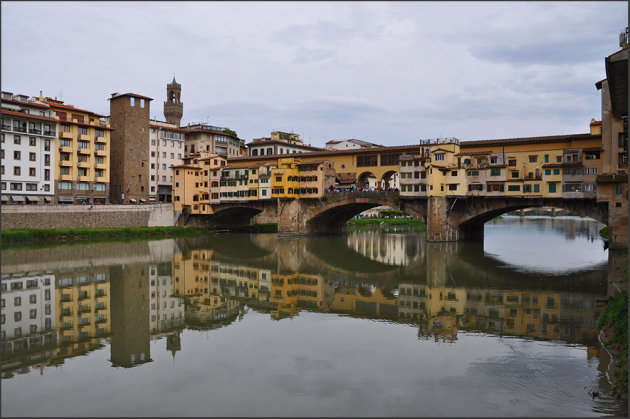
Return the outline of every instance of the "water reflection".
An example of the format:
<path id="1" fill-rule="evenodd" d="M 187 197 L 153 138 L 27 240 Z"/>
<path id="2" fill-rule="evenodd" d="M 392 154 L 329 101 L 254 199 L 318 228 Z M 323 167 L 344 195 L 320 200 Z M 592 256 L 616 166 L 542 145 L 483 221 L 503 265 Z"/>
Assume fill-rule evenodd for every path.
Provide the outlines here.
<path id="1" fill-rule="evenodd" d="M 115 367 L 134 367 L 151 361 L 150 341 L 165 338 L 165 349 L 175 355 L 181 348 L 181 332 L 185 329 L 211 330 L 228 326 L 249 310 L 268 314 L 270 319 L 279 320 L 299 315 L 303 311 L 339 313 L 355 317 L 381 319 L 414 326 L 420 339 L 456 342 L 460 332 L 478 331 L 490 334 L 556 340 L 586 345 L 593 354 L 597 352 L 595 319 L 597 311 L 607 294 L 605 269 L 588 269 L 573 275 L 547 278 L 506 271 L 505 266 L 464 244 L 428 244 L 417 234 L 384 234 L 376 232 L 358 232 L 347 237 L 345 251 L 333 255 L 321 249 L 325 239 L 333 249 L 343 244 L 322 238 L 278 240 L 274 235 L 230 236 L 231 246 L 226 257 L 225 242 L 215 238 L 171 240 L 121 245 L 116 260 L 107 255 L 108 245 L 93 245 L 79 253 L 84 263 L 63 248 L 47 250 L 49 257 L 25 267 L 23 250 L 6 253 L 2 281 L 2 378 L 9 378 L 17 374 L 62 364 L 64 360 L 100 348 L 109 340 L 111 365 Z M 367 257 L 382 268 L 371 273 L 348 264 L 345 269 L 339 268 L 338 258 L 348 258 L 348 252 Z"/>

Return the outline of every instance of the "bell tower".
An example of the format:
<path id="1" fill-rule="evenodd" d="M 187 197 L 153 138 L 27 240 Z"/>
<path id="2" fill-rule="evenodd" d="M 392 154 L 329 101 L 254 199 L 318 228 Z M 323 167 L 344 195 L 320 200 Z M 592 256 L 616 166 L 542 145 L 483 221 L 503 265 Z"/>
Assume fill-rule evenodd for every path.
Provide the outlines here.
<path id="1" fill-rule="evenodd" d="M 172 83 L 167 84 L 167 99 L 164 103 L 164 115 L 167 122 L 175 124 L 179 127 L 183 113 L 183 104 L 181 101 L 181 84 L 177 83 L 174 75 Z"/>

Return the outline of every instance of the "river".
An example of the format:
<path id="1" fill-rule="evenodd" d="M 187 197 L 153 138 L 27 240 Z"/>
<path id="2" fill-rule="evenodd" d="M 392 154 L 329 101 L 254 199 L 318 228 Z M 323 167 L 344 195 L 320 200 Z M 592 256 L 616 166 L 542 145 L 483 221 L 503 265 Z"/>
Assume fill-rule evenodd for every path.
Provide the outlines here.
<path id="1" fill-rule="evenodd" d="M 484 243 L 427 243 L 423 233 L 399 231 L 359 231 L 340 236 L 284 238 L 274 234 L 216 234 L 199 238 L 121 243 L 99 243 L 2 251 L 2 416 L 418 416 L 627 416 L 627 405 L 610 398 L 605 372 L 609 362 L 597 339 L 596 318 L 607 296 L 609 256 L 598 233 L 601 223 L 573 217 L 506 217 L 486 223 Z"/>

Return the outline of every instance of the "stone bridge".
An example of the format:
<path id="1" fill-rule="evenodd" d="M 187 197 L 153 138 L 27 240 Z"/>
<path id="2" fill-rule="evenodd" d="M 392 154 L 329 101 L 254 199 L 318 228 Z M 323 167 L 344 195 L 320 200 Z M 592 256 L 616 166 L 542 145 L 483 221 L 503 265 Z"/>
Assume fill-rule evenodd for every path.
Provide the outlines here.
<path id="1" fill-rule="evenodd" d="M 398 192 L 348 192 L 346 193 L 329 193 L 318 199 L 279 199 L 236 202 L 213 205 L 214 214 L 208 215 L 186 214 L 180 224 L 210 227 L 240 227 L 256 224 L 277 223 L 279 234 L 328 234 L 341 233 L 345 231 L 347 221 L 356 215 L 371 208 L 383 205 L 398 208 L 399 196 Z"/>
<path id="2" fill-rule="evenodd" d="M 616 220 L 609 219 L 609 211 L 607 202 L 597 202 L 596 199 L 542 198 L 468 196 L 464 197 L 432 197 L 401 198 L 397 192 L 350 192 L 327 194 L 318 199 L 285 200 L 281 199 L 226 203 L 213 206 L 215 213 L 211 215 L 186 215 L 182 224 L 199 226 L 231 228 L 256 224 L 277 223 L 279 234 L 332 234 L 345 232 L 347 220 L 368 209 L 383 205 L 402 210 L 408 214 L 424 221 L 427 226 L 427 241 L 439 242 L 483 239 L 484 223 L 502 214 L 516 210 L 535 207 L 551 207 L 562 208 L 599 221 L 609 226 L 612 234 L 620 223 Z M 619 245 L 627 247 L 627 243 L 611 243 L 611 246 Z"/>

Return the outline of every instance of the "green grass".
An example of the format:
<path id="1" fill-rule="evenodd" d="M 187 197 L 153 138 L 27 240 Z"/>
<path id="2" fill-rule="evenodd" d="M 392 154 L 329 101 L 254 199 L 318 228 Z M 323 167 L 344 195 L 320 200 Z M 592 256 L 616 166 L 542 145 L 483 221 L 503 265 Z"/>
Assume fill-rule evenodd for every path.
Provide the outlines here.
<path id="1" fill-rule="evenodd" d="M 355 219 L 354 218 L 348 221 L 348 227 L 354 229 L 372 229 L 376 227 L 403 226 L 407 226 L 422 231 L 426 231 L 426 225 L 421 221 L 415 218 L 407 219 L 389 219 L 375 218 Z"/>
<path id="2" fill-rule="evenodd" d="M 628 390 L 627 352 L 628 348 L 628 295 L 627 291 L 623 291 L 603 308 L 597 321 L 598 328 L 612 328 L 613 333 L 612 338 L 609 342 L 605 342 L 606 345 L 613 345 L 620 349 L 617 354 L 613 370 L 614 384 L 612 388 L 613 394 L 618 396 L 627 394 Z"/>
<path id="3" fill-rule="evenodd" d="M 179 237 L 183 236 L 200 235 L 208 233 L 208 229 L 197 227 L 186 227 L 171 226 L 167 227 L 134 227 L 112 228 L 84 228 L 62 229 L 25 229 L 7 230 L 2 232 L 2 248 L 38 245 L 49 245 L 64 242 L 107 241 L 144 239 L 151 238 Z"/>

